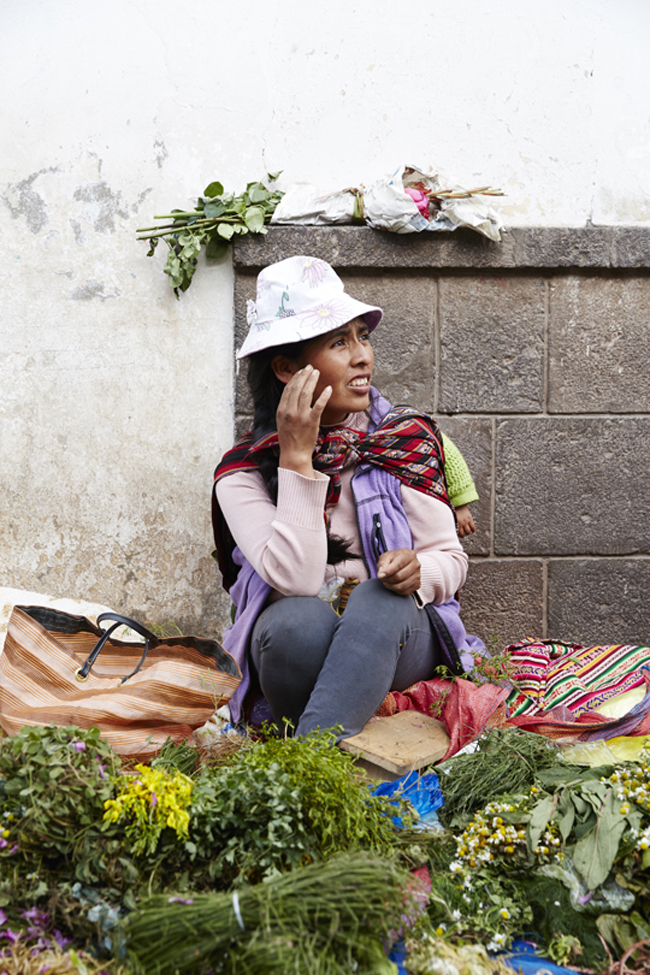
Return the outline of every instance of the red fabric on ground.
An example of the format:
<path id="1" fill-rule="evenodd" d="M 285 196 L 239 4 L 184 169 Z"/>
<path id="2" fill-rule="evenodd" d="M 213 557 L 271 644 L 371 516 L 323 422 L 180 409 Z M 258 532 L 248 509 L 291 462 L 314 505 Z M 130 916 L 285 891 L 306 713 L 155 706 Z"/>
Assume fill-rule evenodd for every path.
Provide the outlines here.
<path id="1" fill-rule="evenodd" d="M 476 739 L 488 727 L 517 727 L 565 743 L 608 739 L 616 737 L 650 735 L 650 670 L 644 668 L 642 672 L 646 686 L 646 697 L 621 718 L 611 719 L 596 712 L 585 712 L 578 715 L 562 706 L 532 715 L 523 715 L 508 720 L 505 703 L 511 689 L 487 683 L 479 685 L 463 678 L 451 681 L 440 678 L 419 682 L 402 692 L 389 692 L 376 715 L 383 716 L 406 710 L 414 710 L 436 717 L 443 722 L 451 741 L 450 746 L 442 761 L 452 756 L 466 744 Z"/>

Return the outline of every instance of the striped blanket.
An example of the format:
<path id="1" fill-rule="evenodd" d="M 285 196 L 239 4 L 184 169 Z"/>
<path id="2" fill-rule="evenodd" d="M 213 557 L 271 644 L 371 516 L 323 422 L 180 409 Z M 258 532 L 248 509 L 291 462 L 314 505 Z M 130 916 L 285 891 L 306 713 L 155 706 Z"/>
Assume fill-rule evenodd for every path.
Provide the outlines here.
<path id="1" fill-rule="evenodd" d="M 650 667 L 650 647 L 623 645 L 584 646 L 558 641 L 527 640 L 508 647 L 515 686 L 506 700 L 508 718 L 530 715 L 562 706 L 566 707 L 576 716 L 589 711 L 597 711 L 600 706 L 626 691 L 644 684 L 641 667 Z"/>

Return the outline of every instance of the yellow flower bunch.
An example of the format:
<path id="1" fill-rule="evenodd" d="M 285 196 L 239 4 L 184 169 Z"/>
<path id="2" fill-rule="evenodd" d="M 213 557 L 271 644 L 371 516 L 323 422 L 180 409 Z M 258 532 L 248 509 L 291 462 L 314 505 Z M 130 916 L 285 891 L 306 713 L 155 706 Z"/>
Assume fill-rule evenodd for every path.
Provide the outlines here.
<path id="1" fill-rule="evenodd" d="M 631 804 L 636 804 L 646 816 L 650 813 L 650 765 L 644 763 L 634 767 L 618 767 L 608 780 L 601 777 L 601 781 L 607 781 L 614 786 L 616 796 L 622 802 L 620 813 L 625 816 L 629 811 Z M 640 832 L 636 829 L 632 829 L 632 834 L 636 841 L 635 849 L 645 855 L 644 866 L 650 865 L 650 826 Z M 645 748 L 642 757 L 648 758 Z"/>
<path id="2" fill-rule="evenodd" d="M 494 862 L 498 858 L 506 862 L 515 862 L 512 858 L 518 853 L 522 858 L 526 855 L 527 843 L 525 822 L 505 822 L 502 813 L 509 819 L 516 818 L 517 811 L 525 815 L 525 810 L 506 801 L 500 802 L 495 801 L 490 803 L 477 813 L 461 835 L 456 838 L 456 853 L 459 863 L 474 868 Z M 559 858 L 560 837 L 554 824 L 550 823 L 533 852 L 542 859 L 554 855 Z M 521 796 L 515 799 L 525 802 L 525 797 Z"/>
<path id="3" fill-rule="evenodd" d="M 650 766 L 644 764 L 636 767 L 620 768 L 616 770 L 609 780 L 615 787 L 617 797 L 622 801 L 631 801 L 637 804 L 644 811 L 650 811 Z M 622 812 L 625 807 L 620 807 Z"/>
<path id="4" fill-rule="evenodd" d="M 126 822 L 126 834 L 135 838 L 134 853 L 154 852 L 164 827 L 174 828 L 178 840 L 188 839 L 189 819 L 189 808 L 193 786 L 192 779 L 177 771 L 173 776 L 161 769 L 156 769 L 143 765 L 136 765 L 137 776 L 122 776 L 119 781 L 120 789 L 115 799 L 109 799 L 104 804 L 105 812 L 102 820 L 107 823 Z"/>

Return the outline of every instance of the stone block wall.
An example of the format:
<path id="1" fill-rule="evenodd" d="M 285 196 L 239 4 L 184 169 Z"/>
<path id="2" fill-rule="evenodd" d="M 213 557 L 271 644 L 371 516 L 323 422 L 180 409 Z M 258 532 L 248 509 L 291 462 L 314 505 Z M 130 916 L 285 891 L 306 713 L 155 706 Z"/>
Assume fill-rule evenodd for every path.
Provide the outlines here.
<path id="1" fill-rule="evenodd" d="M 385 319 L 372 338 L 376 354 L 374 383 L 395 403 L 409 403 L 432 413 L 465 454 L 481 498 L 473 508 L 478 530 L 465 544 L 470 560 L 469 576 L 460 598 L 467 629 L 502 644 L 528 636 L 592 643 L 613 642 L 650 643 L 650 229 L 638 228 L 522 228 L 506 231 L 498 244 L 470 232 L 395 237 L 365 228 L 272 228 L 266 238 L 244 238 L 235 244 L 236 347 L 246 334 L 245 299 L 253 297 L 258 269 L 293 254 L 313 254 L 335 265 L 353 295 L 384 307 Z M 251 414 L 243 374 L 236 384 L 237 425 L 245 427 Z"/>

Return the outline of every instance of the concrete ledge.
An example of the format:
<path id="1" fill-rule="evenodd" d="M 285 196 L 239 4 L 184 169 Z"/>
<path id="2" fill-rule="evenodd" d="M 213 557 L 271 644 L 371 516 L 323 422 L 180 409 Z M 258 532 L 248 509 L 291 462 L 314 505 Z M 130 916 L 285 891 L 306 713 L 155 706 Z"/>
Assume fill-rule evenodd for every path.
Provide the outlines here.
<path id="1" fill-rule="evenodd" d="M 296 254 L 315 254 L 337 267 L 373 269 L 482 268 L 520 269 L 541 268 L 590 268 L 599 269 L 650 268 L 650 227 L 512 228 L 502 232 L 502 242 L 494 242 L 473 231 L 464 228 L 457 231 L 402 235 L 391 234 L 365 227 L 273 226 L 265 237 L 251 235 L 237 239 L 233 246 L 234 265 L 240 273 L 252 273 L 269 264 Z"/>

